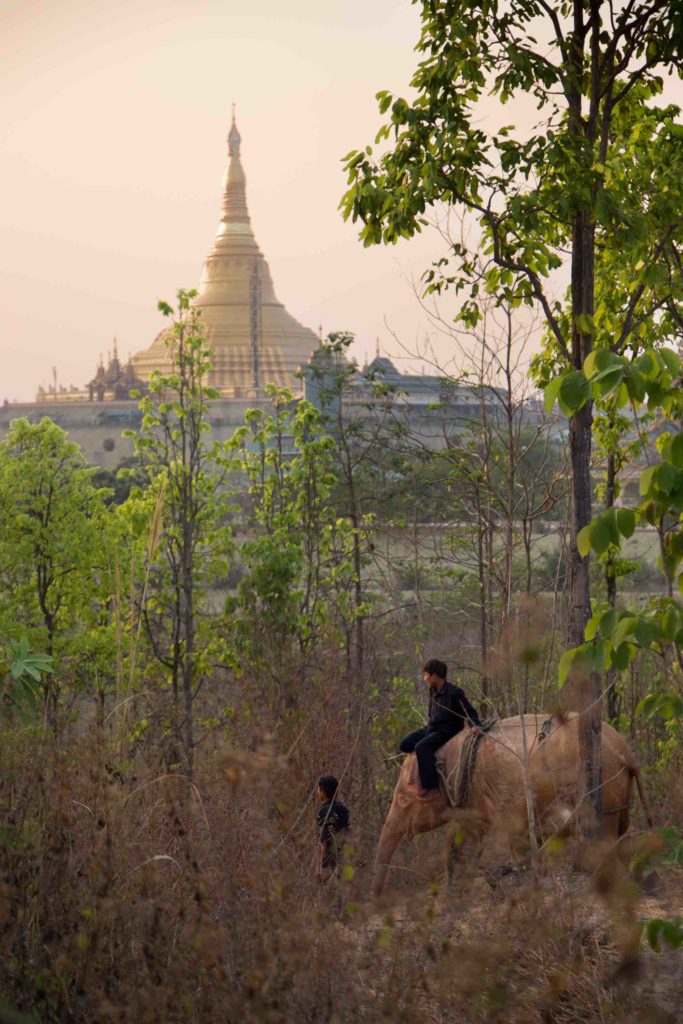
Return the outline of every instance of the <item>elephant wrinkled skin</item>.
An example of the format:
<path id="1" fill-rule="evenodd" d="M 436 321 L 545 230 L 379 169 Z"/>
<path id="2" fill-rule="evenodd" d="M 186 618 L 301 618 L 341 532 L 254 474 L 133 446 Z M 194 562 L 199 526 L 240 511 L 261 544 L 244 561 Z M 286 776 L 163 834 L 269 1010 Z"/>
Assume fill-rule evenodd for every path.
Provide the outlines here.
<path id="1" fill-rule="evenodd" d="M 552 834 L 576 822 L 579 778 L 578 715 L 546 716 L 528 714 L 499 721 L 481 738 L 472 780 L 467 815 L 476 818 L 479 837 L 512 847 L 528 833 L 528 818 L 523 769 L 524 731 L 528 752 L 528 776 L 537 826 L 541 835 Z M 443 794 L 428 802 L 420 801 L 408 785 L 414 771 L 415 757 L 411 753 L 404 761 L 377 849 L 373 890 L 376 896 L 382 891 L 390 862 L 397 846 L 404 839 L 457 820 L 463 812 L 449 807 Z M 602 788 L 605 839 L 615 843 L 628 829 L 632 786 L 635 778 L 646 812 L 647 806 L 639 766 L 625 739 L 606 723 L 602 725 Z M 441 748 L 438 755 L 449 780 L 455 780 L 462 748 L 470 730 L 464 730 Z M 546 719 L 551 723 L 550 733 L 541 741 L 539 734 Z"/>

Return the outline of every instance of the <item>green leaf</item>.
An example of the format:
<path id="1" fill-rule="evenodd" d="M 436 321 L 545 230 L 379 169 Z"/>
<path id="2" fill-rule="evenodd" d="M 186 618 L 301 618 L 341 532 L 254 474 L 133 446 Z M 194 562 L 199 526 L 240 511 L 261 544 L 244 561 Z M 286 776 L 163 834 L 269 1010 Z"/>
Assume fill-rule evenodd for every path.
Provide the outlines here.
<path id="1" fill-rule="evenodd" d="M 604 350 L 597 348 L 599 349 L 593 349 L 586 358 L 583 365 L 583 370 L 585 374 L 589 379 L 593 377 L 598 370 L 597 363 L 597 355 Z"/>
<path id="2" fill-rule="evenodd" d="M 636 616 L 626 616 L 620 620 L 615 629 L 613 635 L 613 645 L 616 650 L 634 631 L 639 620 Z"/>
<path id="3" fill-rule="evenodd" d="M 560 687 L 564 685 L 570 673 L 584 677 L 596 668 L 602 667 L 605 655 L 605 646 L 603 642 L 596 644 L 584 644 L 564 652 L 560 658 L 558 665 L 558 680 Z"/>
<path id="4" fill-rule="evenodd" d="M 600 634 L 605 638 L 611 638 L 621 614 L 619 610 L 615 608 L 610 608 L 602 617 L 600 623 Z"/>
<path id="5" fill-rule="evenodd" d="M 671 440 L 671 461 L 676 468 L 683 471 L 683 432 L 678 434 Z"/>
<path id="6" fill-rule="evenodd" d="M 636 516 L 633 510 L 626 508 L 619 508 L 616 512 L 616 520 L 619 531 L 621 535 L 628 539 L 632 536 L 635 530 L 636 522 Z"/>
<path id="7" fill-rule="evenodd" d="M 658 640 L 660 636 L 660 630 L 657 624 L 651 620 L 643 618 L 638 618 L 634 631 L 634 635 L 636 640 L 640 647 L 646 649 L 650 647 L 652 643 Z"/>
<path id="8" fill-rule="evenodd" d="M 574 658 L 574 649 L 566 651 L 560 657 L 558 665 L 558 678 L 559 686 L 562 687 L 565 683 L 568 677 Z"/>
<path id="9" fill-rule="evenodd" d="M 675 641 L 677 635 L 680 628 L 682 613 L 677 605 L 670 605 L 660 617 L 660 622 L 662 633 L 665 639 L 672 642 Z"/>
<path id="10" fill-rule="evenodd" d="M 594 520 L 588 527 L 590 543 L 594 551 L 598 554 L 604 553 L 613 541 L 613 529 L 608 517 L 604 515 Z"/>
<path id="11" fill-rule="evenodd" d="M 624 671 L 630 663 L 637 649 L 634 645 L 625 642 L 612 650 L 611 658 L 612 664 L 618 671 Z"/>
<path id="12" fill-rule="evenodd" d="M 659 369 L 657 361 L 650 352 L 644 352 L 636 361 L 634 365 L 643 376 L 649 379 L 656 377 L 658 374 Z"/>
<path id="13" fill-rule="evenodd" d="M 645 399 L 646 391 L 645 378 L 635 370 L 631 370 L 631 372 L 626 375 L 625 380 L 629 393 L 633 400 L 640 403 Z"/>
<path id="14" fill-rule="evenodd" d="M 606 348 L 598 347 L 591 351 L 584 362 L 583 368 L 585 375 L 589 378 L 593 378 L 599 373 L 614 365 L 615 360 L 617 360 L 617 365 L 620 365 L 616 356 Z"/>
<path id="15" fill-rule="evenodd" d="M 593 640 L 597 634 L 601 621 L 601 615 L 596 615 L 591 617 L 586 625 L 584 633 L 584 639 L 589 642 Z"/>
<path id="16" fill-rule="evenodd" d="M 644 496 L 648 494 L 651 488 L 653 476 L 657 467 L 652 466 L 645 469 L 640 475 L 639 484 L 640 495 Z"/>
<path id="17" fill-rule="evenodd" d="M 571 415 L 579 410 L 591 397 L 591 388 L 590 383 L 583 372 L 579 370 L 574 370 L 564 376 L 561 381 L 558 396 L 559 403 L 565 413 Z"/>
<path id="18" fill-rule="evenodd" d="M 667 462 L 662 462 L 655 468 L 654 479 L 658 488 L 667 494 L 670 494 L 676 485 L 678 474 L 673 465 Z"/>
<path id="19" fill-rule="evenodd" d="M 680 373 L 681 364 L 679 355 L 674 351 L 668 348 L 663 347 L 656 350 L 663 360 L 668 370 L 673 377 L 677 377 Z"/>
<path id="20" fill-rule="evenodd" d="M 593 379 L 593 385 L 599 397 L 605 397 L 613 391 L 621 386 L 623 380 L 625 369 L 621 363 L 610 367 L 596 375 Z"/>
<path id="21" fill-rule="evenodd" d="M 594 376 L 593 381 L 598 382 L 612 377 L 616 374 L 620 381 L 626 369 L 626 365 L 619 357 L 614 357 L 608 361 L 606 366 L 599 368 L 599 372 Z"/>
<path id="22" fill-rule="evenodd" d="M 592 666 L 597 672 L 603 672 L 609 662 L 608 655 L 608 649 L 606 644 L 603 640 L 599 640 L 593 643 L 589 651 L 589 657 L 592 663 Z"/>
<path id="23" fill-rule="evenodd" d="M 544 404 L 545 410 L 548 415 L 552 412 L 553 407 L 558 397 L 563 378 L 561 376 L 555 378 L 548 383 L 544 389 Z"/>
<path id="24" fill-rule="evenodd" d="M 628 405 L 630 400 L 630 394 L 627 386 L 622 380 L 622 382 L 617 391 L 617 395 L 615 401 L 617 408 L 622 408 Z"/>
<path id="25" fill-rule="evenodd" d="M 586 557 L 590 552 L 591 547 L 590 532 L 592 524 L 589 524 L 580 530 L 577 536 L 577 548 L 579 553 L 582 557 Z"/>

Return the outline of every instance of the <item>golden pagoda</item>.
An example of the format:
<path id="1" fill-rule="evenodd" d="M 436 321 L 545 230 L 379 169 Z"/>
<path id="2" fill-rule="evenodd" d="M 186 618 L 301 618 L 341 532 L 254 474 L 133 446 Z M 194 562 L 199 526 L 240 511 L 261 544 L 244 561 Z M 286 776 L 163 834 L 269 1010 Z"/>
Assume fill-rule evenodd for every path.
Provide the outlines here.
<path id="1" fill-rule="evenodd" d="M 246 200 L 246 179 L 240 157 L 241 138 L 236 126 L 234 112 L 228 139 L 228 164 L 223 181 L 223 197 L 221 218 L 213 248 L 205 262 L 195 302 L 202 311 L 207 340 L 213 353 L 212 366 L 207 382 L 227 398 L 259 397 L 265 384 L 287 385 L 297 392 L 302 388 L 295 371 L 306 363 L 319 342 L 315 333 L 298 322 L 276 298 L 268 265 L 253 235 Z M 168 372 L 169 364 L 164 341 L 167 332 L 162 331 L 149 348 L 134 355 L 132 361 L 136 376 L 146 383 L 152 371 Z"/>

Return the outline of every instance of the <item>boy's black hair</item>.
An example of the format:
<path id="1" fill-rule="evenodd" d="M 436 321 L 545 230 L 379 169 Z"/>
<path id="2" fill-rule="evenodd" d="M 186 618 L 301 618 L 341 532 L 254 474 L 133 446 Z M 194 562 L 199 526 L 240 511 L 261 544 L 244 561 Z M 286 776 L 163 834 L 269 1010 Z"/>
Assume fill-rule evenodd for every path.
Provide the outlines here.
<path id="1" fill-rule="evenodd" d="M 447 678 L 447 664 L 437 659 L 430 659 L 423 665 L 423 672 L 426 672 L 431 675 L 434 674 L 443 679 Z"/>
<path id="2" fill-rule="evenodd" d="M 339 784 L 339 783 L 336 777 L 329 775 L 323 775 L 318 780 L 318 786 L 329 800 L 334 800 L 336 796 Z"/>

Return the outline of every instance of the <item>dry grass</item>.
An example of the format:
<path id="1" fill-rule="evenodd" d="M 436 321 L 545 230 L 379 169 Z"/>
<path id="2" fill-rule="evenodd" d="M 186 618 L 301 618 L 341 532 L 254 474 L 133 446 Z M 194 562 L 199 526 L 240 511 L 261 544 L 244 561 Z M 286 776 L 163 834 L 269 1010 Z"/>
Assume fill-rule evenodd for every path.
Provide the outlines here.
<path id="1" fill-rule="evenodd" d="M 634 929 L 639 915 L 669 914 L 683 905 L 683 879 L 672 874 L 663 876 L 661 892 L 639 903 L 630 885 L 569 872 L 564 862 L 551 862 L 533 883 L 523 870 L 492 885 L 476 873 L 449 890 L 443 885 L 443 834 L 407 850 L 390 894 L 381 906 L 367 900 L 367 859 L 379 822 L 355 813 L 355 877 L 323 887 L 313 877 L 314 833 L 310 767 L 326 753 L 329 762 L 340 755 L 330 732 L 278 748 L 273 738 L 239 751 L 220 744 L 204 751 L 193 783 L 144 763 L 112 765 L 108 743 L 96 733 L 59 752 L 20 732 L 2 745 L 0 793 L 3 828 L 0 840 L 0 990 L 7 1001 L 40 1022 L 136 1023 L 235 1022 L 262 1024 L 369 1022 L 533 1022 L 630 1021 L 674 1022 L 683 997 L 680 954 L 637 953 Z"/>

